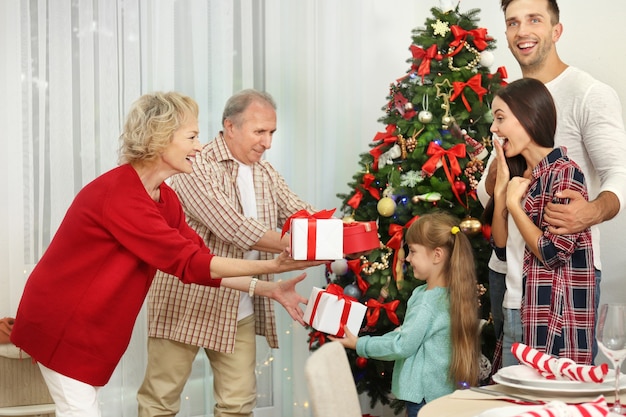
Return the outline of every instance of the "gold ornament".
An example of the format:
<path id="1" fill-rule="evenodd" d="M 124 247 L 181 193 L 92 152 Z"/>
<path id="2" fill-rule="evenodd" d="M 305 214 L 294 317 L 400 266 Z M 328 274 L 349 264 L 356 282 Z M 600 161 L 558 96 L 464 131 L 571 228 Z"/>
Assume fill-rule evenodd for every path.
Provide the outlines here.
<path id="1" fill-rule="evenodd" d="M 470 70 L 476 66 L 480 62 L 481 56 L 479 51 L 475 48 L 470 45 L 465 41 L 459 46 L 461 47 L 465 46 L 468 51 L 472 52 L 475 56 L 473 60 L 469 62 L 463 67 L 455 67 L 453 61 L 453 54 L 456 48 L 451 46 L 448 51 L 448 66 L 451 71 L 460 71 L 464 68 Z"/>
<path id="2" fill-rule="evenodd" d="M 388 197 L 384 197 L 379 200 L 377 205 L 377 209 L 380 215 L 384 217 L 388 217 L 392 216 L 395 212 L 396 204 L 392 198 Z"/>
<path id="3" fill-rule="evenodd" d="M 365 275 L 371 275 L 377 270 L 381 271 L 389 268 L 389 258 L 392 254 L 393 250 L 381 244 L 381 249 L 385 249 L 385 252 L 381 254 L 381 262 L 370 262 L 364 255 L 360 256 L 362 271 Z"/>
<path id="4" fill-rule="evenodd" d="M 397 143 L 399 144 L 401 151 L 401 159 L 404 160 L 407 158 L 407 142 L 401 134 L 399 134 L 398 137 Z"/>
<path id="5" fill-rule="evenodd" d="M 471 237 L 476 235 L 480 233 L 482 229 L 482 224 L 478 219 L 471 216 L 467 216 L 458 224 L 462 232 Z"/>
<path id="6" fill-rule="evenodd" d="M 355 219 L 353 215 L 351 214 L 352 215 L 347 215 L 342 218 L 342 221 L 345 223 L 351 223 L 355 221 Z"/>
<path id="7" fill-rule="evenodd" d="M 444 115 L 442 118 L 442 126 L 445 130 L 446 129 L 455 122 L 455 118 L 452 116 L 448 115 Z"/>

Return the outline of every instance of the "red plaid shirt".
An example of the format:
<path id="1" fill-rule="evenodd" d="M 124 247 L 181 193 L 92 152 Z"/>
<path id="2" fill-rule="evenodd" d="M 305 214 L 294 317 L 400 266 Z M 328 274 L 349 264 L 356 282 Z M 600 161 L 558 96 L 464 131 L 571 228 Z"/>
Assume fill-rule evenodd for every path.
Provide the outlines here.
<path id="1" fill-rule="evenodd" d="M 526 247 L 523 270 L 524 280 L 524 294 L 522 304 L 522 321 L 524 329 L 524 342 L 530 346 L 559 357 L 568 357 L 580 364 L 591 364 L 595 317 L 594 305 L 595 283 L 591 234 L 589 228 L 579 234 L 555 235 L 549 232 L 544 217 L 544 211 L 548 202 L 556 200 L 555 193 L 568 189 L 580 192 L 587 200 L 588 196 L 583 173 L 575 162 L 565 156 L 565 148 L 556 148 L 534 168 L 530 185 L 523 203 L 524 210 L 533 221 L 543 232 L 537 243 L 543 258 L 543 263 Z"/>

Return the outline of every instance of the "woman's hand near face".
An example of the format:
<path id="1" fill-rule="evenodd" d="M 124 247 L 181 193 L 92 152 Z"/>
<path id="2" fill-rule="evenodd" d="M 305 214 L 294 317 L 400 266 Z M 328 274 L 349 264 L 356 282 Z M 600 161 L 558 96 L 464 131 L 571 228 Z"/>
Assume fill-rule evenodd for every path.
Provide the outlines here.
<path id="1" fill-rule="evenodd" d="M 494 140 L 494 146 L 496 150 L 496 158 L 491 165 L 496 164 L 496 178 L 494 188 L 494 198 L 501 198 L 506 196 L 508 183 L 510 178 L 510 174 L 502 146 L 498 140 Z"/>

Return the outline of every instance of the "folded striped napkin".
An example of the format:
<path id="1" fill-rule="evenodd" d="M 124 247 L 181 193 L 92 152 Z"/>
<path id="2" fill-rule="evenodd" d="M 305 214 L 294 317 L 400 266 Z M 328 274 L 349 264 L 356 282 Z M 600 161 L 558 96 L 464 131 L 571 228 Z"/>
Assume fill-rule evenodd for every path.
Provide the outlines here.
<path id="1" fill-rule="evenodd" d="M 569 380 L 574 381 L 602 383 L 608 372 L 608 365 L 605 363 L 601 365 L 580 365 L 568 358 L 556 358 L 521 343 L 514 343 L 511 350 L 514 356 L 523 364 L 531 367 L 535 369 L 543 376 L 548 379 Z"/>
<path id="2" fill-rule="evenodd" d="M 602 395 L 592 402 L 586 403 L 569 405 L 563 402 L 557 401 L 552 401 L 541 408 L 533 407 L 532 411 L 528 411 L 514 416 L 515 417 L 606 417 L 609 413 L 607 402 Z"/>

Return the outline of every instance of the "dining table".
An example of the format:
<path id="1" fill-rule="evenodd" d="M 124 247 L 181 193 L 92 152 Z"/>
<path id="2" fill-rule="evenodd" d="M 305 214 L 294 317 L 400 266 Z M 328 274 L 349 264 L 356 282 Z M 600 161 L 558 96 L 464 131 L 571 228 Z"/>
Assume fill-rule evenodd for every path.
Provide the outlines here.
<path id="1" fill-rule="evenodd" d="M 547 404 L 552 401 L 559 401 L 569 404 L 576 404 L 594 401 L 599 395 L 603 395 L 607 402 L 612 403 L 615 395 L 609 391 L 600 394 L 583 392 L 579 395 L 571 392 L 560 393 L 556 392 L 539 392 L 522 390 L 512 387 L 499 384 L 491 384 L 481 388 L 499 393 L 497 396 L 467 389 L 461 389 L 427 403 L 418 413 L 418 417 L 496 417 L 512 415 L 505 407 L 518 407 L 522 405 L 529 407 L 534 406 L 526 402 L 511 398 L 507 395 L 521 396 L 528 400 L 543 402 Z M 620 400 L 622 404 L 626 404 L 626 390 L 620 390 Z"/>

